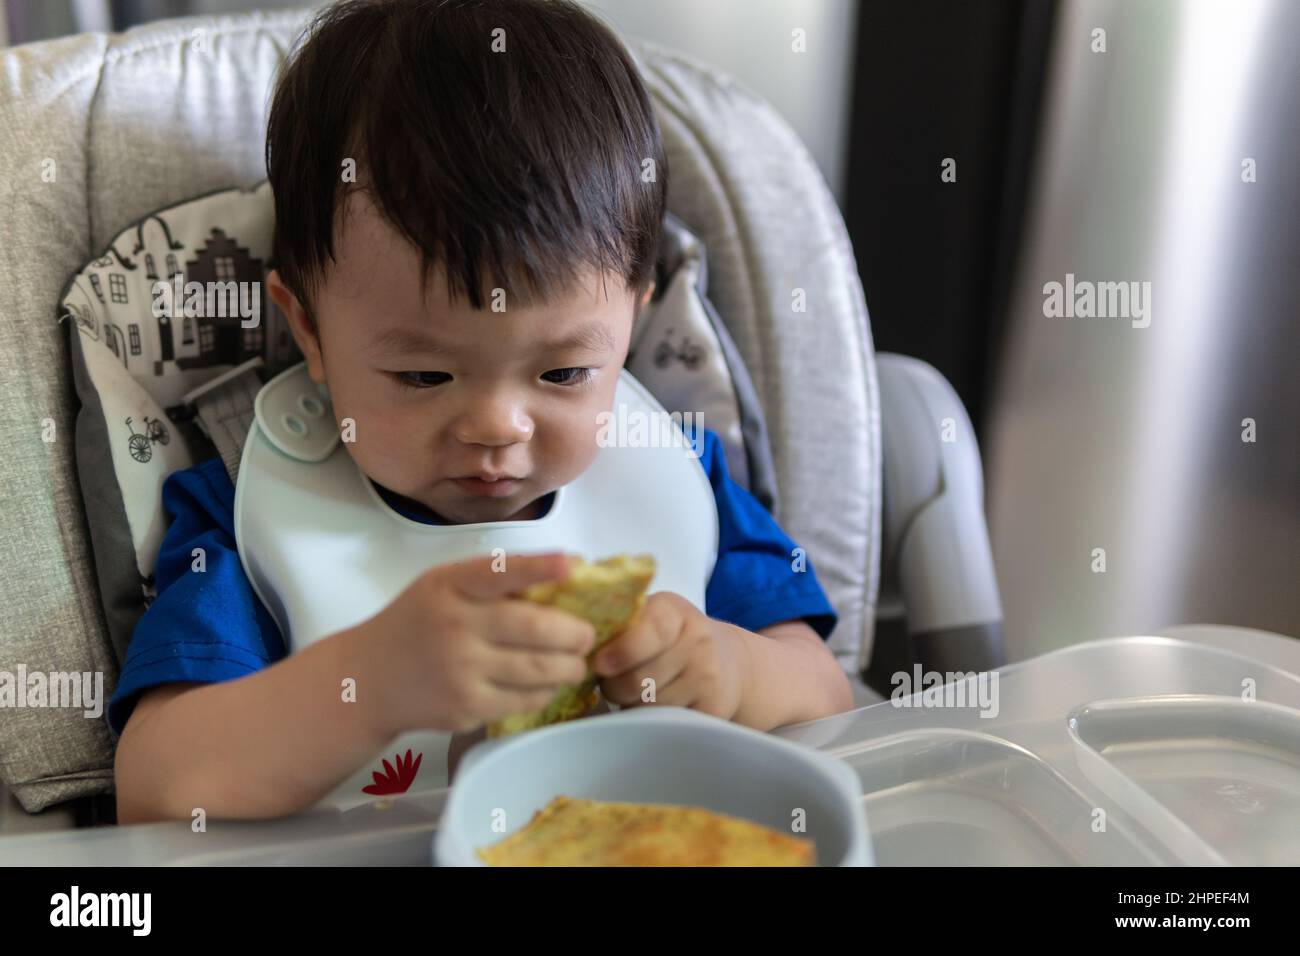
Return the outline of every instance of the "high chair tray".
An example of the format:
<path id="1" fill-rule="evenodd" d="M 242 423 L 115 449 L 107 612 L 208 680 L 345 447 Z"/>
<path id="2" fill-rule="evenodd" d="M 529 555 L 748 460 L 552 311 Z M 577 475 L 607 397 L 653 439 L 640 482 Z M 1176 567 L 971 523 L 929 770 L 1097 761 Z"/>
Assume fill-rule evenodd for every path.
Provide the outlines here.
<path id="1" fill-rule="evenodd" d="M 1271 664 L 1215 646 L 1166 637 L 1133 637 L 1082 644 L 1001 669 L 998 682 L 997 708 L 898 706 L 892 701 L 781 731 L 788 739 L 818 747 L 848 763 L 858 774 L 878 865 L 941 863 L 971 865 L 1300 865 L 1300 665 L 1292 663 L 1296 642 L 1278 637 Z"/>
<path id="2" fill-rule="evenodd" d="M 975 677 L 952 683 L 946 699 L 930 691 L 776 731 L 775 735 L 841 760 L 859 780 L 875 863 L 886 865 L 1300 865 L 1300 641 L 1234 628 L 1179 628 L 1176 637 L 1115 638 L 1078 645 L 1002 668 L 979 695 Z M 114 827 L 0 839 L 0 863 L 15 865 L 427 865 L 448 790 L 379 800 L 347 811 L 319 810 L 268 823 L 209 822 L 206 833 L 194 833 L 187 822 Z"/>

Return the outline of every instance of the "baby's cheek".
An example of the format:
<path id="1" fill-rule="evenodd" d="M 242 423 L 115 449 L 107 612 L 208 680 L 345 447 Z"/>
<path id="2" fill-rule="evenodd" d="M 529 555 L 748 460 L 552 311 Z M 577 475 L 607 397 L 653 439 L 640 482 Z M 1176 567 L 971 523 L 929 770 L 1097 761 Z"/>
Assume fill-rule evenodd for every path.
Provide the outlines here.
<path id="1" fill-rule="evenodd" d="M 420 462 L 421 438 L 408 429 L 390 421 L 377 423 L 369 429 L 362 453 L 382 463 L 387 470 L 401 475 L 411 470 L 413 462 Z M 427 468 L 428 460 L 426 456 L 423 460 Z"/>
<path id="2" fill-rule="evenodd" d="M 595 459 L 600 449 L 598 444 L 599 426 L 594 423 L 594 412 L 592 424 L 584 422 L 567 432 L 562 443 L 557 443 L 555 455 L 559 459 L 553 463 L 554 467 L 565 474 L 566 481 L 575 478 L 586 470 Z"/>
<path id="3" fill-rule="evenodd" d="M 354 403 L 339 418 L 340 437 L 353 457 L 368 473 L 374 474 L 372 470 L 390 471 L 408 457 L 403 450 L 411 445 L 410 435 L 403 439 L 404 430 L 400 423 L 394 421 L 392 413 L 381 410 L 359 407 Z"/>

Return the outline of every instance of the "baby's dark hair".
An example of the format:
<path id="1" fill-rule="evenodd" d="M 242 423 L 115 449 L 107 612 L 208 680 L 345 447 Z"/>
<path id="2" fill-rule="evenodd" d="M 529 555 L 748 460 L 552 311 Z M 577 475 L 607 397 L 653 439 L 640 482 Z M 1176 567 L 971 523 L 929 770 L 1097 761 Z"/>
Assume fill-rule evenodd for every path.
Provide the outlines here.
<path id="1" fill-rule="evenodd" d="M 500 286 L 509 296 L 544 301 L 571 288 L 585 266 L 619 275 L 638 298 L 653 275 L 667 188 L 667 163 L 652 106 L 629 53 L 609 28 L 572 0 L 344 0 L 318 13 L 278 78 L 269 114 L 265 155 L 276 215 L 272 264 L 308 310 L 334 250 L 340 214 L 350 191 L 364 190 L 384 218 L 422 254 L 422 290 L 438 262 L 445 268 L 450 296 L 467 296 L 474 310 L 484 308 L 484 290 Z M 347 159 L 355 160 L 356 183 L 343 181 Z"/>

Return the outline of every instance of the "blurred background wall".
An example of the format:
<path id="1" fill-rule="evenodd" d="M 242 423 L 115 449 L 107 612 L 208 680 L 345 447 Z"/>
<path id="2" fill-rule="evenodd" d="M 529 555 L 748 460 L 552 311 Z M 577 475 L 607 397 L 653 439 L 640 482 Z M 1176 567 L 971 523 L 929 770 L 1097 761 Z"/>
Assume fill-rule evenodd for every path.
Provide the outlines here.
<path id="1" fill-rule="evenodd" d="M 919 356 L 943 371 L 967 404 L 984 451 L 990 527 L 1003 597 L 1008 651 L 1014 660 L 1079 641 L 1191 622 L 1236 623 L 1300 636 L 1300 268 L 1300 43 L 1300 3 L 1284 0 L 1001 0 L 984 3 L 937 0 L 593 0 L 586 4 L 618 29 L 713 63 L 774 104 L 802 137 L 838 200 L 857 254 L 877 348 Z M 155 18 L 301 5 L 273 0 L 3 0 L 0 42 L 20 43 L 86 30 L 122 29 Z M 1151 283 L 1149 326 L 1122 318 L 1048 318 L 1043 287 L 1071 276 L 1082 282 Z M 791 48 L 795 30 L 804 30 L 805 51 Z"/>
<path id="2" fill-rule="evenodd" d="M 994 377 L 985 448 L 991 527 L 1013 654 L 1020 656 L 1103 634 L 1148 631 L 1178 622 L 1236 623 L 1300 636 L 1300 251 L 1300 44 L 1300 4 L 1283 0 L 1218 2 L 1090 0 L 1063 4 L 1052 45 L 1051 68 L 1027 228 Z M 1150 324 L 1142 329 L 1123 319 L 1045 318 L 1043 285 L 1071 273 L 1081 280 L 1151 282 Z M 1106 52 L 1094 52 L 1094 30 L 1105 30 Z M 1094 571 L 1094 549 L 1105 549 L 1105 572 Z"/>

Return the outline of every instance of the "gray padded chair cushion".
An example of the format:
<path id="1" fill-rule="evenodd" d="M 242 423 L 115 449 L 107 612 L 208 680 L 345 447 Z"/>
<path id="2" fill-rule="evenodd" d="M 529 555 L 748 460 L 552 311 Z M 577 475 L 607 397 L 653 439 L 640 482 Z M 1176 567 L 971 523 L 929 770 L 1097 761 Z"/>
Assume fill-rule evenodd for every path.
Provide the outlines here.
<path id="1" fill-rule="evenodd" d="M 874 358 L 864 295 L 844 223 L 827 186 L 805 146 L 773 108 L 734 79 L 671 51 L 643 42 L 630 45 L 656 106 L 670 166 L 669 210 L 682 219 L 708 250 L 710 299 L 730 331 L 763 405 L 779 488 L 778 520 L 806 550 L 841 619 L 828 642 L 847 670 L 857 670 L 870 657 L 879 574 L 880 496 L 880 422 Z M 806 310 L 795 312 L 794 301 L 801 292 Z"/>
<path id="2" fill-rule="evenodd" d="M 90 34 L 4 50 L 0 62 L 0 187 L 11 244 L 0 264 L 0 372 L 6 411 L 0 422 L 7 454 L 0 459 L 0 481 L 10 501 L 6 532 L 0 540 L 0 670 L 102 672 L 106 695 L 112 692 L 124 648 L 109 639 L 77 477 L 72 426 L 78 413 L 66 332 L 56 320 L 56 303 L 69 278 L 125 225 L 184 198 L 264 178 L 264 119 L 275 72 L 313 12 L 302 10 L 165 21 L 115 35 Z M 663 49 L 631 42 L 658 112 L 670 163 L 670 208 L 708 249 L 709 296 L 750 373 L 766 418 L 779 492 L 778 519 L 807 552 L 842 619 L 830 643 L 848 668 L 869 652 L 876 594 L 880 503 L 877 398 L 864 300 L 843 222 L 808 152 L 769 106 L 726 76 Z M 79 709 L 0 709 L 0 778 L 28 811 L 111 789 L 114 740 L 102 718 L 87 719 Z M 82 475 L 93 474 L 93 462 L 81 462 Z M 802 294 L 806 311 L 791 307 Z"/>

